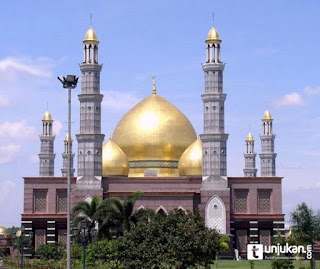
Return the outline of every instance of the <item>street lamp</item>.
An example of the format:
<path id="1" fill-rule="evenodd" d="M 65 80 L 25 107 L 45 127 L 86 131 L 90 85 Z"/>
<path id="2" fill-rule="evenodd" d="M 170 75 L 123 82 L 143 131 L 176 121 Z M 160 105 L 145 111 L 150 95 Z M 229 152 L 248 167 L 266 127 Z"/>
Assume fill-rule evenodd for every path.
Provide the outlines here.
<path id="1" fill-rule="evenodd" d="M 23 262 L 24 256 L 24 247 L 25 243 L 24 238 L 26 236 L 25 233 L 25 228 L 23 225 L 16 233 L 12 233 L 12 239 L 16 237 L 19 238 L 20 250 L 20 268 L 23 269 L 24 267 L 24 260 Z M 33 237 L 33 232 L 31 231 L 28 234 L 31 241 Z"/>
<path id="2" fill-rule="evenodd" d="M 86 249 L 87 243 L 90 243 L 89 236 L 91 236 L 91 243 L 93 243 L 94 239 L 94 238 L 96 235 L 97 230 L 93 227 L 89 230 L 88 223 L 89 222 L 85 219 L 84 218 L 81 222 L 81 226 L 80 231 L 83 247 L 83 269 L 85 269 L 86 257 Z M 78 232 L 78 228 L 77 227 L 73 227 L 75 228 L 72 228 L 73 235 L 74 237 L 76 236 Z"/>
<path id="3" fill-rule="evenodd" d="M 71 246 L 70 235 L 71 237 L 70 230 L 70 224 L 71 220 L 70 219 L 71 207 L 70 203 L 71 197 L 70 193 L 71 189 L 71 89 L 72 89 L 76 88 L 77 84 L 79 78 L 73 75 L 67 75 L 67 77 L 59 76 L 58 79 L 63 85 L 63 88 L 67 88 L 68 90 L 68 136 L 69 138 L 67 142 L 68 144 L 68 168 L 67 189 L 67 269 L 71 269 Z"/>

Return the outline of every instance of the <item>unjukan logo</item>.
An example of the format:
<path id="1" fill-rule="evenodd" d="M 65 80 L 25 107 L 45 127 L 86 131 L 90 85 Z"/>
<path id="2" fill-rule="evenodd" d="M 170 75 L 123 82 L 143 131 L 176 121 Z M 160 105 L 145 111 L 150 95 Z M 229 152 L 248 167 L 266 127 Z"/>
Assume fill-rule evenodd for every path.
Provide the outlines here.
<path id="1" fill-rule="evenodd" d="M 248 260 L 262 260 L 263 258 L 263 245 L 261 244 L 248 244 L 247 247 L 247 254 Z"/>
<path id="2" fill-rule="evenodd" d="M 248 260 L 262 260 L 263 258 L 263 254 L 276 254 L 278 257 L 282 254 L 288 254 L 292 256 L 292 255 L 297 254 L 305 254 L 306 259 L 311 259 L 312 257 L 312 246 L 310 245 L 305 246 L 299 245 L 300 246 L 294 245 L 290 245 L 287 243 L 283 246 L 279 244 L 270 246 L 263 246 L 263 244 L 248 244 L 247 247 L 247 256 Z"/>

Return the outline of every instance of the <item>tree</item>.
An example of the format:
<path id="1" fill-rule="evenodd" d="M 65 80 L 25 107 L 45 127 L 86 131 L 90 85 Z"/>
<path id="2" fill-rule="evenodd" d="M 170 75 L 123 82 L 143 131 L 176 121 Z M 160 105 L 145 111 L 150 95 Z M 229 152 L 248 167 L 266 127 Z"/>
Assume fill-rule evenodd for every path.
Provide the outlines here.
<path id="1" fill-rule="evenodd" d="M 292 232 L 289 240 L 295 242 L 296 244 L 309 245 L 314 245 L 315 241 L 320 240 L 320 211 L 317 212 L 317 214 L 303 202 L 302 204 L 298 204 L 297 208 L 291 214 Z M 314 259 L 314 255 L 312 255 L 311 264 L 311 269 L 314 269 L 315 265 Z"/>
<path id="2" fill-rule="evenodd" d="M 145 217 L 140 216 L 140 220 L 135 227 L 131 231 L 124 234 L 124 236 L 118 239 L 118 258 L 129 268 L 160 268 L 178 268 L 182 269 L 199 264 L 206 266 L 214 262 L 216 253 L 219 253 L 222 249 L 217 231 L 206 227 L 202 219 L 199 215 L 195 215 L 189 212 L 187 213 L 181 210 L 171 211 L 168 216 L 148 214 L 148 211 L 143 211 L 139 213 L 145 212 Z"/>
<path id="3" fill-rule="evenodd" d="M 119 198 L 114 197 L 110 197 L 104 200 L 99 208 L 97 212 L 97 218 L 99 222 L 99 237 L 102 238 L 108 237 L 109 239 L 115 232 L 115 235 L 122 235 L 124 231 L 129 232 L 133 225 L 137 224 L 137 219 L 134 213 L 134 206 L 137 199 L 141 197 L 144 193 L 138 191 L 131 194 L 126 197 L 123 203 L 121 202 Z"/>
<path id="4" fill-rule="evenodd" d="M 94 196 L 92 199 L 91 203 L 90 203 L 86 201 L 81 201 L 76 204 L 72 211 L 73 224 L 75 225 L 79 225 L 80 224 L 82 220 L 87 220 L 89 225 L 88 226 L 89 229 L 96 226 L 95 225 L 98 220 L 97 217 L 98 208 L 99 209 L 101 205 L 101 200 L 99 196 Z"/>

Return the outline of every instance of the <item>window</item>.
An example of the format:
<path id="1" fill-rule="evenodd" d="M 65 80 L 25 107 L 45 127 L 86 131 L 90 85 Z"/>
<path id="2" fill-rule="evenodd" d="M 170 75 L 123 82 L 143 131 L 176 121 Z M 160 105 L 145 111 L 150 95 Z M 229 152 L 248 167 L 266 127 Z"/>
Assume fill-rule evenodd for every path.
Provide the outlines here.
<path id="1" fill-rule="evenodd" d="M 236 233 L 237 244 L 237 248 L 240 252 L 244 252 L 246 251 L 248 239 L 247 234 L 247 230 L 237 230 Z"/>
<path id="2" fill-rule="evenodd" d="M 270 213 L 271 211 L 271 190 L 258 190 L 258 209 L 259 213 Z"/>
<path id="3" fill-rule="evenodd" d="M 234 202 L 235 213 L 246 213 L 247 211 L 247 199 L 249 190 L 247 189 L 239 189 L 235 190 L 235 204 Z"/>
<path id="4" fill-rule="evenodd" d="M 269 246 L 270 244 L 270 230 L 260 230 L 260 244 L 263 244 L 265 246 Z"/>
<path id="5" fill-rule="evenodd" d="M 57 190 L 57 212 L 67 212 L 67 190 L 65 189 L 61 190 Z"/>
<path id="6" fill-rule="evenodd" d="M 34 190 L 34 212 L 46 212 L 47 210 L 47 190 Z"/>

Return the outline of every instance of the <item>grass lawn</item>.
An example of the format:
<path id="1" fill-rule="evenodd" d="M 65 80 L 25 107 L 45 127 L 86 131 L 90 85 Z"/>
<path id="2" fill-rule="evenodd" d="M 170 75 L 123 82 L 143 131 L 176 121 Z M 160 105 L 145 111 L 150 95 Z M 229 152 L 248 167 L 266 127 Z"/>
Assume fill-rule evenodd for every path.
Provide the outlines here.
<path id="1" fill-rule="evenodd" d="M 250 269 L 249 262 L 250 261 L 244 260 L 240 261 L 218 261 L 218 264 L 217 268 L 220 269 L 230 269 L 234 268 L 245 269 Z M 271 261 L 254 261 L 254 269 L 270 269 L 271 267 Z M 300 263 L 294 261 L 294 263 L 295 269 L 299 269 L 301 267 L 305 267 L 311 263 L 309 261 Z M 317 268 L 320 268 L 320 263 L 319 261 L 315 264 L 317 264 Z M 211 268 L 214 269 L 216 268 L 216 265 L 212 265 Z"/>

